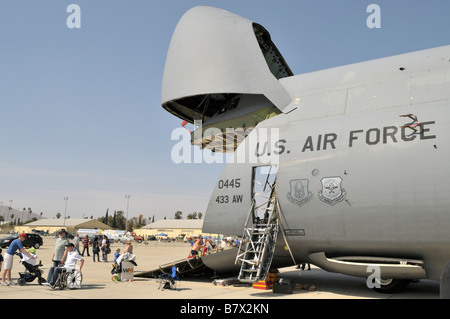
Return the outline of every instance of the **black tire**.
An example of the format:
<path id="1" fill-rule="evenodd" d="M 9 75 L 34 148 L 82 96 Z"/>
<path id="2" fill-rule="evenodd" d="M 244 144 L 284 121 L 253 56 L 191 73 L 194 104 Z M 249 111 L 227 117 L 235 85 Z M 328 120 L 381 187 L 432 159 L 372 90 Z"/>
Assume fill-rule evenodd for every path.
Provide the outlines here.
<path id="1" fill-rule="evenodd" d="M 393 293 L 398 292 L 404 289 L 411 281 L 412 280 L 406 279 L 381 279 L 380 287 L 379 288 L 375 287 L 373 288 L 375 292 L 384 293 Z"/>
<path id="2" fill-rule="evenodd" d="M 17 281 L 19 286 L 23 286 L 26 285 L 26 280 L 23 278 L 19 278 Z"/>
<path id="3" fill-rule="evenodd" d="M 40 244 L 36 242 L 34 245 L 35 250 L 36 249 L 39 249 L 40 248 Z"/>
<path id="4" fill-rule="evenodd" d="M 46 283 L 46 280 L 43 278 L 38 278 L 38 282 L 40 286 L 41 285 L 44 283 Z"/>

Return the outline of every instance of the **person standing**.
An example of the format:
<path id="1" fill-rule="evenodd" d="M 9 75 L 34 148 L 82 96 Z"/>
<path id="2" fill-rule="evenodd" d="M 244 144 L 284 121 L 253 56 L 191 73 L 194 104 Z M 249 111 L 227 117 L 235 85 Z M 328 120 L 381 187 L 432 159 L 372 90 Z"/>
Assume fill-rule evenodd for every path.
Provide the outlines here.
<path id="1" fill-rule="evenodd" d="M 74 247 L 77 253 L 80 254 L 81 254 L 79 248 L 80 241 L 80 237 L 79 237 L 78 233 L 76 233 L 74 238 L 73 241 Z"/>
<path id="2" fill-rule="evenodd" d="M 56 240 L 52 257 L 52 267 L 50 267 L 47 279 L 48 282 L 52 279 L 53 271 L 54 268 L 58 267 L 58 265 L 64 263 L 63 257 L 66 250 L 66 246 L 70 243 L 67 237 L 67 233 L 65 229 L 61 229 L 58 234 L 60 236 Z"/>
<path id="3" fill-rule="evenodd" d="M 105 235 L 103 235 L 103 239 L 101 244 L 102 256 L 103 262 L 107 262 L 107 255 L 111 252 L 110 247 L 110 243 L 108 237 Z"/>
<path id="4" fill-rule="evenodd" d="M 4 269 L 2 275 L 2 281 L 1 285 L 4 286 L 8 286 L 13 284 L 11 280 L 11 271 L 13 264 L 13 257 L 17 250 L 18 250 L 32 259 L 35 257 L 31 254 L 23 247 L 22 242 L 26 240 L 27 239 L 26 234 L 22 233 L 21 233 L 18 238 L 12 241 L 7 251 L 6 250 L 4 261 L 5 259 L 5 264 Z M 5 282 L 6 275 L 8 278 L 8 283 Z"/>
<path id="5" fill-rule="evenodd" d="M 222 249 L 226 249 L 228 247 L 227 243 L 226 238 L 223 238 L 222 242 L 221 243 L 221 247 Z"/>
<path id="6" fill-rule="evenodd" d="M 99 253 L 100 249 L 99 245 L 98 238 L 96 235 L 94 238 L 92 250 L 93 254 L 93 260 L 95 263 L 95 258 L 97 255 L 97 260 L 99 263 Z"/>
<path id="7" fill-rule="evenodd" d="M 211 252 L 213 249 L 212 244 L 211 246 L 210 238 L 206 238 L 205 241 L 203 252 L 204 255 L 207 252 Z"/>
<path id="8" fill-rule="evenodd" d="M 89 253 L 89 237 L 87 234 L 82 241 L 83 247 L 83 251 L 81 255 L 82 256 L 84 257 L 84 252 L 86 251 L 87 253 L 88 258 L 90 256 Z"/>

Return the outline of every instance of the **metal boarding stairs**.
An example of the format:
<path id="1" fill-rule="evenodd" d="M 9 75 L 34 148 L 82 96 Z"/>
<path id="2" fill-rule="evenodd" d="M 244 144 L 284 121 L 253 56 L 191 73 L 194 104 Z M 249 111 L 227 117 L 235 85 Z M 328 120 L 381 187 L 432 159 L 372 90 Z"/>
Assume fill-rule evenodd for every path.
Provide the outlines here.
<path id="1" fill-rule="evenodd" d="M 241 266 L 238 278 L 241 282 L 252 283 L 265 279 L 270 269 L 275 249 L 278 233 L 280 228 L 279 219 L 275 215 L 277 205 L 275 196 L 273 191 L 268 201 L 255 208 L 256 203 L 254 198 L 244 227 L 243 237 L 240 243 L 239 250 L 236 259 L 236 263 L 240 262 Z M 266 212 L 264 220 L 260 220 L 255 215 L 255 211 L 265 206 Z"/>

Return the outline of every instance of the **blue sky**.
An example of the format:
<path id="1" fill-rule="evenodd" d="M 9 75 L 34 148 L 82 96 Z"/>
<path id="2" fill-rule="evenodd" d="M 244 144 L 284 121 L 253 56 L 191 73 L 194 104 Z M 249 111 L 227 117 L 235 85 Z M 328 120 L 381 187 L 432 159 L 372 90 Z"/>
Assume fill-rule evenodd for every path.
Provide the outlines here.
<path id="1" fill-rule="evenodd" d="M 161 108 L 161 84 L 166 54 L 173 31 L 182 14 L 194 6 L 205 5 L 223 8 L 261 24 L 271 33 L 272 39 L 295 74 L 299 74 L 448 44 L 450 2 L 446 0 L 417 1 L 295 0 L 268 1 L 264 0 L 224 0 L 220 1 L 180 0 L 132 0 L 128 1 L 108 0 L 22 0 L 24 1 L 0 1 L 0 202 L 7 206 L 12 199 L 14 208 L 30 207 L 36 212 L 51 218 L 64 211 L 64 197 L 69 197 L 66 214 L 74 218 L 103 216 L 107 210 L 126 210 L 125 194 L 130 194 L 129 215 L 160 218 L 173 218 L 175 211 L 181 210 L 184 216 L 195 211 L 204 213 L 213 188 L 223 168 L 223 164 L 174 164 L 171 159 L 171 150 L 176 142 L 170 139 L 172 131 L 182 122 Z M 66 24 L 67 8 L 73 2 L 81 7 L 81 29 L 69 29 Z M 366 24 L 368 5 L 374 3 L 381 7 L 381 29 L 369 29 Z"/>

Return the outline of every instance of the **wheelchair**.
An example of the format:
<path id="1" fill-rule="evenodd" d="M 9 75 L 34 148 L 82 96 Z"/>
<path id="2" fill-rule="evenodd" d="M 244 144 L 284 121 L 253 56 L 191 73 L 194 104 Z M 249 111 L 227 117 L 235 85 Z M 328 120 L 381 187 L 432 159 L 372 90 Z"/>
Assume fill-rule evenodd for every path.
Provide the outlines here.
<path id="1" fill-rule="evenodd" d="M 164 273 L 158 276 L 159 278 L 159 289 L 163 291 L 164 289 L 176 290 L 180 279 L 179 278 L 177 274 L 177 268 L 174 266 L 171 267 L 172 272 L 170 273 Z"/>
<path id="2" fill-rule="evenodd" d="M 74 268 L 63 268 L 61 272 L 58 275 L 58 277 L 53 288 L 55 289 L 58 288 L 61 290 L 65 289 L 67 287 L 70 289 L 81 288 L 81 285 L 83 277 L 81 272 L 80 271 L 77 267 L 72 267 Z"/>

